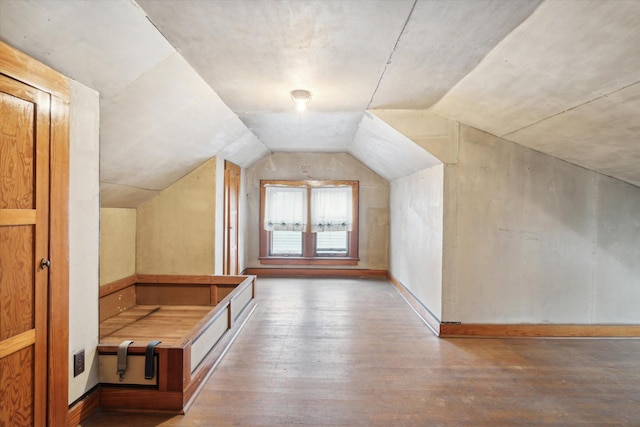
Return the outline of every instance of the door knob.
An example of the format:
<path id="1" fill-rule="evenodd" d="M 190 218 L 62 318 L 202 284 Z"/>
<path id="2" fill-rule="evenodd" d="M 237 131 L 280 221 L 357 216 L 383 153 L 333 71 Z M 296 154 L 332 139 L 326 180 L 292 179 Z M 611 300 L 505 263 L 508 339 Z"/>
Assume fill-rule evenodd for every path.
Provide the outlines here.
<path id="1" fill-rule="evenodd" d="M 41 258 L 40 267 L 42 269 L 49 268 L 51 264 L 50 260 L 43 258 L 42 260 Z"/>

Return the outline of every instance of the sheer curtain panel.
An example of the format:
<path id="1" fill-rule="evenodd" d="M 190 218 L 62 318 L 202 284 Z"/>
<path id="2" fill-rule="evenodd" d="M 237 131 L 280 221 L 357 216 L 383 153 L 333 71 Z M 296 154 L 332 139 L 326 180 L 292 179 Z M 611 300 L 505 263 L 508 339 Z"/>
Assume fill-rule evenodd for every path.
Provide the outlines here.
<path id="1" fill-rule="evenodd" d="M 352 186 L 339 186 L 337 187 L 323 187 L 311 189 L 311 232 L 336 231 L 352 231 L 353 219 L 353 211 Z"/>
<path id="2" fill-rule="evenodd" d="M 307 223 L 307 188 L 301 187 L 265 186 L 266 194 L 264 224 L 264 229 L 268 231 L 305 231 Z"/>

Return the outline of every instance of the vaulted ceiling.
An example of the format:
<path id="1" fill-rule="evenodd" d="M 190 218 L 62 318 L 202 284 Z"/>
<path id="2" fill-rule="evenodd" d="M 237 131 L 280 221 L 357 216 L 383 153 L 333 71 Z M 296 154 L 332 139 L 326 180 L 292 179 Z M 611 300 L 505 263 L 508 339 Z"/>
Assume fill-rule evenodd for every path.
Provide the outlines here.
<path id="1" fill-rule="evenodd" d="M 366 110 L 427 110 L 593 170 L 640 186 L 640 2 L 635 0 L 455 0 L 160 0 L 49 1 L 0 0 L 0 39 L 101 93 L 101 194 L 103 206 L 137 206 L 213 156 L 220 155 L 245 167 L 271 152 L 349 152 L 390 181 L 426 167 L 439 161 Z M 307 112 L 296 112 L 289 93 L 295 89 L 308 89 L 313 96 Z"/>

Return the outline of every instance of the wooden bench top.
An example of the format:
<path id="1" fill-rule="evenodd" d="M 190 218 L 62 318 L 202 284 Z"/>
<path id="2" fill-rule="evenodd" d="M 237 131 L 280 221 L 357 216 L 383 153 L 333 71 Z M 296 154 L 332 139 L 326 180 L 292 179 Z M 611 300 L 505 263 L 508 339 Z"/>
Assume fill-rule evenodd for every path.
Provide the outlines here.
<path id="1" fill-rule="evenodd" d="M 215 307 L 208 306 L 186 306 L 144 305 L 137 305 L 125 311 L 100 322 L 100 344 L 118 344 L 125 340 L 144 343 L 155 340 L 161 340 L 164 345 L 179 345 L 195 325 L 208 313 Z"/>

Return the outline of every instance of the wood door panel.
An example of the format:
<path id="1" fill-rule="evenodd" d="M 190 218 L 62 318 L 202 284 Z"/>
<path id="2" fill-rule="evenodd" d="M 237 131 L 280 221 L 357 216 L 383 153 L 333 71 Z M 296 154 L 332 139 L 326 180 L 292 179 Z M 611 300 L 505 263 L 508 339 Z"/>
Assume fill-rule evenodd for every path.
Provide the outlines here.
<path id="1" fill-rule="evenodd" d="M 8 425 L 67 426 L 68 406 L 68 228 L 69 148 L 69 87 L 66 77 L 0 41 L 0 276 L 0 333 L 11 336 L 0 340 L 0 426 Z M 50 259 L 52 269 L 40 268 L 40 259 Z M 16 308 L 7 309 L 9 299 Z M 28 331 L 12 334 L 28 327 L 30 322 Z"/>
<path id="2" fill-rule="evenodd" d="M 0 128 L 0 209 L 31 209 L 35 207 L 34 186 L 35 173 L 34 168 L 34 157 L 35 151 L 34 142 L 34 116 L 35 108 L 34 103 L 0 92 L 0 116 L 2 120 Z"/>
<path id="3" fill-rule="evenodd" d="M 240 177 L 241 171 L 240 167 L 228 161 L 225 161 L 224 198 L 224 236 L 223 259 L 223 274 L 228 275 L 235 275 L 239 274 L 238 249 L 239 206 L 240 184 Z"/>
<path id="4" fill-rule="evenodd" d="M 33 412 L 32 408 L 34 404 L 33 397 L 34 382 L 33 349 L 33 345 L 0 359 L 0 426 L 34 426 Z"/>
<path id="5" fill-rule="evenodd" d="M 0 336 L 0 361 L 1 365 L 0 390 L 2 394 L 2 414 L 8 412 L 11 419 L 2 425 L 45 425 L 47 402 L 47 359 L 49 270 L 39 268 L 40 259 L 49 257 L 49 157 L 51 104 L 50 95 L 11 79 L 0 75 Z"/>
<path id="6" fill-rule="evenodd" d="M 34 237 L 34 226 L 16 226 L 10 227 L 0 226 L 0 341 L 4 340 L 34 328 L 34 278 L 35 268 L 34 261 L 35 257 L 33 245 Z"/>

